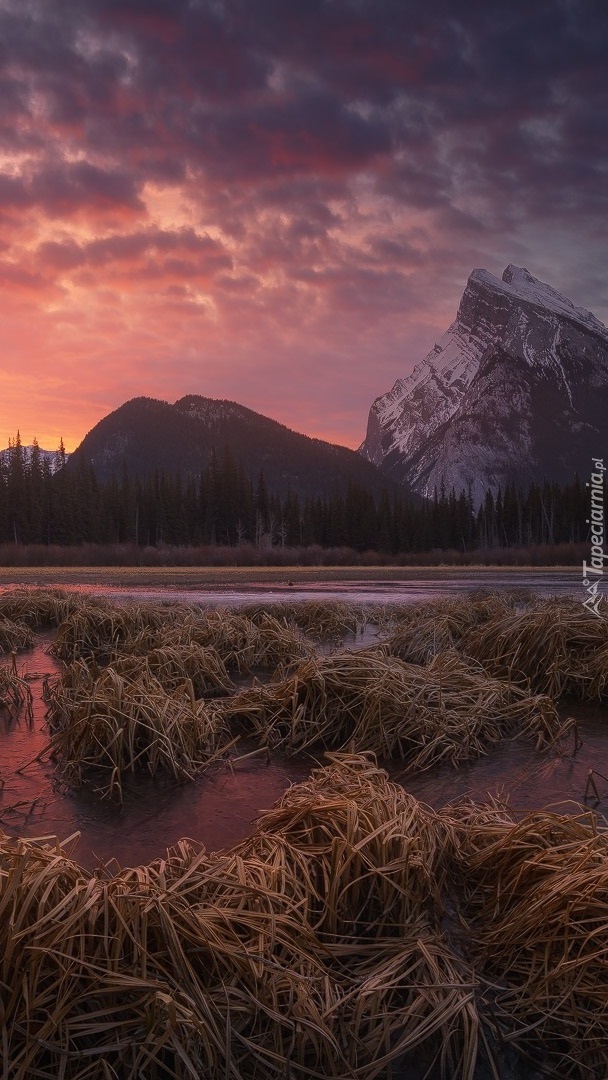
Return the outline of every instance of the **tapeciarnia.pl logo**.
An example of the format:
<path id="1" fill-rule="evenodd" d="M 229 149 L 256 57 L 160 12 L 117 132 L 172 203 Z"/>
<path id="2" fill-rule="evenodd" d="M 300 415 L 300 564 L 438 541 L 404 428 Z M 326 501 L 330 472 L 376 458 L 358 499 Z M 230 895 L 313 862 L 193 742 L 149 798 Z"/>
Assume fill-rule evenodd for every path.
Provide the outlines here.
<path id="1" fill-rule="evenodd" d="M 599 607 L 603 596 L 602 587 L 605 566 L 603 561 L 608 557 L 608 553 L 604 550 L 605 542 L 604 481 L 605 466 L 602 458 L 592 458 L 593 470 L 589 481 L 586 485 L 590 490 L 590 517 L 586 520 L 590 527 L 591 547 L 590 562 L 582 561 L 583 585 L 588 595 L 583 602 L 583 606 L 601 618 Z"/>

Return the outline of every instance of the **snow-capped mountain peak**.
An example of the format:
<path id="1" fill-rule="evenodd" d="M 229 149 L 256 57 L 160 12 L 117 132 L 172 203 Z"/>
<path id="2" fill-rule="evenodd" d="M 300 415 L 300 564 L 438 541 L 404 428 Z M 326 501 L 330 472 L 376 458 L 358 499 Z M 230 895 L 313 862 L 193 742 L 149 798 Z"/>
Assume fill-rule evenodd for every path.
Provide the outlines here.
<path id="1" fill-rule="evenodd" d="M 523 484 L 552 475 L 568 480 L 593 452 L 597 454 L 608 401 L 608 330 L 591 312 L 578 307 L 552 287 L 538 280 L 526 269 L 509 264 L 500 279 L 482 268 L 470 274 L 455 321 L 408 377 L 397 380 L 392 389 L 372 404 L 362 454 L 423 494 L 431 495 L 435 487 L 471 489 L 479 501 L 487 490 L 514 480 Z"/>

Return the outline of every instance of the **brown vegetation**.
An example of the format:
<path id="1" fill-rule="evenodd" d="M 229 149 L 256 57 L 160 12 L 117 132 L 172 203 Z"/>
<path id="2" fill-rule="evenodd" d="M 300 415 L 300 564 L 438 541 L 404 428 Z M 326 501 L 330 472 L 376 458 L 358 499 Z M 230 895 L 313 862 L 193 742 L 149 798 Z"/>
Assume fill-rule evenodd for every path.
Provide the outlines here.
<path id="1" fill-rule="evenodd" d="M 366 1080 L 387 1075 L 390 1066 L 409 1077 L 472 1080 L 485 1059 L 489 1075 L 499 1076 L 504 1040 L 556 1078 L 603 1080 L 608 1070 L 605 957 L 608 946 L 608 842 L 591 815 L 574 818 L 539 812 L 518 823 L 504 807 L 464 804 L 434 813 L 387 779 L 368 756 L 330 755 L 328 764 L 291 790 L 259 820 L 251 836 L 232 850 L 212 856 L 185 840 L 151 865 L 90 876 L 70 859 L 69 846 L 0 837 L 0 979 L 2 983 L 4 1074 L 11 1080 L 62 1076 L 69 1080 L 104 1080 L 108 1077 L 205 1080 L 225 1075 L 237 1080 L 323 1077 Z"/>
<path id="2" fill-rule="evenodd" d="M 428 768 L 448 759 L 453 765 L 484 752 L 488 746 L 506 736 L 521 734 L 534 738 L 539 749 L 552 745 L 568 730 L 570 722 L 560 722 L 554 703 L 547 697 L 533 697 L 515 685 L 489 678 L 481 671 L 475 671 L 454 653 L 439 654 L 425 667 L 404 663 L 378 648 L 312 658 L 298 665 L 281 680 L 246 690 L 221 704 L 221 714 L 264 742 L 291 752 L 323 748 L 353 751 L 370 750 L 383 757 L 400 756 L 412 770 Z"/>
<path id="3" fill-rule="evenodd" d="M 140 1080 L 212 1080 L 221 1075 L 233 1080 L 365 1080 L 401 1074 L 413 1080 L 473 1080 L 481 1071 L 498 1078 L 505 1044 L 560 1080 L 605 1080 L 608 1070 L 605 957 L 608 950 L 608 837 L 591 814 L 571 818 L 541 810 L 519 821 L 504 805 L 463 803 L 434 812 L 387 778 L 371 755 L 399 756 L 410 769 L 460 762 L 505 737 L 532 737 L 540 749 L 552 746 L 568 728 L 555 711 L 558 696 L 599 698 L 608 687 L 608 624 L 571 603 L 481 595 L 372 613 L 389 638 L 372 648 L 320 656 L 303 633 L 330 640 L 361 625 L 361 610 L 332 604 L 226 612 L 162 605 L 93 603 L 80 595 L 24 590 L 0 598 L 1 617 L 19 629 L 60 623 L 54 648 L 65 667 L 47 686 L 52 757 L 69 785 L 95 784 L 101 793 L 121 797 L 127 775 L 142 769 L 189 781 L 225 757 L 240 730 L 287 750 L 342 748 L 260 818 L 250 836 L 230 851 L 211 855 L 187 840 L 148 866 L 89 874 L 70 859 L 70 845 L 0 836 L 0 1017 L 2 1025 L 2 1075 L 8 1080 Z M 32 702 L 28 683 L 18 673 L 14 658 L 0 669 L 0 705 L 15 714 Z M 261 667 L 274 671 L 273 681 L 236 692 L 227 673 Z"/>

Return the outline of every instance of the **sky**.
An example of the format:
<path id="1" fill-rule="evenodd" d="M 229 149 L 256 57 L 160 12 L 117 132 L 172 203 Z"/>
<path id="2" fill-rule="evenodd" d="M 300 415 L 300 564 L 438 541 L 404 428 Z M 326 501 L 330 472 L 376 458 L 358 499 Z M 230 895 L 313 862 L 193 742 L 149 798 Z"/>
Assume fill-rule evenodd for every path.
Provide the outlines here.
<path id="1" fill-rule="evenodd" d="M 0 444 L 20 430 L 22 441 L 72 450 L 100 419 L 129 399 L 141 395 L 173 401 L 187 394 L 232 399 L 307 434 L 356 448 L 364 438 L 369 405 L 419 362 L 453 319 L 470 271 L 481 266 L 499 276 L 509 262 L 523 266 L 607 323 L 608 14 L 604 0 L 253 0 L 0 0 Z"/>

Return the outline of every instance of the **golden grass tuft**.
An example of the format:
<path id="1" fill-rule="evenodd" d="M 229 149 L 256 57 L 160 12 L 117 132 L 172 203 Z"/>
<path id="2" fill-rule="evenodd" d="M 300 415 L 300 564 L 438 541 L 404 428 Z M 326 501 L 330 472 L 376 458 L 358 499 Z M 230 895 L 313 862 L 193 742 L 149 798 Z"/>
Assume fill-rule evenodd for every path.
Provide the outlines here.
<path id="1" fill-rule="evenodd" d="M 0 839 L 0 973 L 3 985 L 4 1071 L 14 1080 L 53 1076 L 74 1080 L 87 1077 L 212 1078 L 225 1076 L 240 1080 L 324 1077 L 349 1080 L 385 1075 L 391 1063 L 418 1068 L 422 1059 L 435 1068 L 435 1076 L 472 1080 L 477 1050 L 478 1021 L 469 969 L 453 955 L 439 930 L 432 884 L 434 848 L 427 854 L 431 818 L 365 758 L 335 760 L 300 791 L 295 788 L 275 811 L 263 816 L 251 838 L 227 854 L 211 857 L 185 842 L 148 867 L 120 871 L 109 880 L 85 875 L 57 845 Z"/>
<path id="2" fill-rule="evenodd" d="M 312 650 L 299 633 L 268 614 L 264 614 L 256 622 L 237 612 L 179 606 L 126 604 L 119 607 L 108 605 L 100 610 L 83 608 L 75 612 L 60 627 L 50 651 L 64 661 L 93 658 L 107 662 L 125 654 L 144 655 L 157 649 L 214 648 L 227 667 L 245 672 L 258 668 L 273 668 L 309 655 Z"/>
<path id="3" fill-rule="evenodd" d="M 62 776 L 68 784 L 79 787 L 94 775 L 98 789 L 102 794 L 122 798 L 123 774 L 145 769 L 153 776 L 160 770 L 180 780 L 191 779 L 223 755 L 233 741 L 220 715 L 208 713 L 204 702 L 196 702 L 191 681 L 186 680 L 169 694 L 145 665 L 129 677 L 109 667 L 99 672 L 92 671 L 81 661 L 73 665 L 48 687 L 48 717 L 52 732 L 47 752 L 58 762 Z"/>
<path id="4" fill-rule="evenodd" d="M 149 650 L 144 655 L 130 654 L 120 656 L 112 661 L 112 667 L 119 675 L 136 678 L 144 668 L 151 673 L 167 693 L 171 693 L 188 682 L 196 699 L 227 694 L 233 690 L 233 686 L 224 663 L 215 649 L 211 647 L 202 647 L 195 644 L 174 644 Z"/>
<path id="5" fill-rule="evenodd" d="M 568 696 L 591 700 L 605 696 L 608 682 L 608 616 L 598 617 L 582 608 L 582 603 L 566 600 L 551 600 L 524 611 L 503 612 L 478 627 L 472 627 L 463 637 L 459 646 L 464 653 L 480 662 L 493 677 L 511 680 L 530 687 L 535 693 L 548 694 L 556 700 Z"/>
<path id="6" fill-rule="evenodd" d="M 561 722 L 554 705 L 548 697 L 532 696 L 519 687 L 488 678 L 482 670 L 475 671 L 454 653 L 437 655 L 427 667 L 404 663 L 376 648 L 313 658 L 300 664 L 280 680 L 248 689 L 218 705 L 227 719 L 238 722 L 247 733 L 290 753 L 319 748 L 354 751 L 370 750 L 383 758 L 400 757 L 413 769 L 425 769 L 447 760 L 455 764 L 483 753 L 488 746 L 505 737 L 519 735 L 534 738 L 539 749 L 551 746 L 568 731 L 571 721 Z"/>
<path id="7" fill-rule="evenodd" d="M 465 806 L 443 810 L 455 835 L 453 882 L 458 891 L 460 915 L 468 929 L 469 953 L 485 985 L 484 997 L 503 1036 L 549 1065 L 551 1076 L 605 1078 L 608 1074 L 608 972 L 605 959 L 608 951 L 608 834 L 599 831 L 594 815 L 567 816 L 541 810 L 517 821 L 504 806 L 481 807 Z"/>
<path id="8" fill-rule="evenodd" d="M 223 1075 L 238 1080 L 372 1079 L 394 1075 L 460 1080 L 502 1075 L 501 1046 L 526 1057 L 543 1074 L 571 1080 L 603 1080 L 608 1073 L 608 972 L 608 838 L 592 815 L 573 817 L 540 811 L 518 821 L 505 806 L 462 803 L 434 813 L 388 779 L 369 755 L 330 754 L 327 763 L 260 817 L 249 837 L 230 851 L 212 855 L 186 840 L 149 865 L 90 876 L 71 859 L 69 848 L 47 841 L 0 838 L 0 967 L 3 1073 L 12 1080 L 48 1077 L 207 1080 Z"/>
<path id="9" fill-rule="evenodd" d="M 195 643 L 203 647 L 213 647 L 221 657 L 227 668 L 243 672 L 250 672 L 256 669 L 274 669 L 281 665 L 292 663 L 312 654 L 312 646 L 304 640 L 299 632 L 267 612 L 261 612 L 255 621 L 238 612 L 208 610 L 196 617 L 190 617 L 173 627 L 166 639 L 167 644 Z"/>
<path id="10" fill-rule="evenodd" d="M 0 616 L 25 624 L 33 629 L 51 626 L 57 626 L 77 610 L 84 606 L 89 607 L 103 606 L 104 600 L 90 596 L 85 597 L 80 593 L 58 588 L 39 588 L 21 587 L 0 594 Z"/>
<path id="11" fill-rule="evenodd" d="M 33 647 L 35 639 L 32 630 L 26 625 L 22 623 L 18 623 L 0 615 L 0 653 L 5 652 L 5 653 Z"/>
<path id="12" fill-rule="evenodd" d="M 279 602 L 267 605 L 248 605 L 240 610 L 259 625 L 267 612 L 274 618 L 298 628 L 308 637 L 318 642 L 337 642 L 347 635 L 355 635 L 366 622 L 365 608 L 345 601 L 333 600 L 306 600 L 291 602 Z"/>
<path id="13" fill-rule="evenodd" d="M 498 594 L 479 591 L 455 598 L 446 597 L 426 602 L 389 609 L 379 621 L 387 632 L 386 645 L 392 654 L 407 662 L 426 664 L 438 653 L 460 648 L 463 637 L 472 627 L 481 627 L 491 620 L 511 614 L 517 605 L 522 606 L 532 601 L 524 590 Z"/>
<path id="14" fill-rule="evenodd" d="M 134 641 L 138 641 L 137 652 L 143 652 L 160 645 L 171 624 L 187 617 L 188 609 L 160 605 L 132 603 L 116 606 L 106 602 L 92 605 L 87 602 L 73 610 L 61 624 L 49 651 L 60 659 L 68 663 L 80 659 L 108 660 L 121 653 L 133 651 L 131 647 Z"/>
<path id="15" fill-rule="evenodd" d="M 434 813 L 390 781 L 368 752 L 401 757 L 412 770 L 476 756 L 502 737 L 531 736 L 540 748 L 553 745 L 569 726 L 559 722 L 554 701 L 531 690 L 598 699 L 608 685 L 608 626 L 573 603 L 482 596 L 391 612 L 389 642 L 371 649 L 319 658 L 279 611 L 244 614 L 156 606 L 67 603 L 55 651 L 71 664 L 49 686 L 50 750 L 68 784 L 97 783 L 103 794 L 122 796 L 125 774 L 142 769 L 190 780 L 228 751 L 232 725 L 289 751 L 329 747 L 342 750 L 260 817 L 249 837 L 230 851 L 213 855 L 185 840 L 148 866 L 86 874 L 56 842 L 0 838 L 0 1071 L 5 1080 L 183 1078 L 245 1080 L 362 1080 L 399 1075 L 438 1080 L 473 1080 L 483 1070 L 498 1078 L 502 1043 L 562 1080 L 604 1080 L 608 1073 L 608 837 L 591 814 L 568 818 L 542 810 L 518 821 L 506 806 L 463 803 Z M 291 670 L 228 699 L 228 668 L 246 671 L 292 663 Z M 14 661 L 0 669 L 0 703 L 17 712 L 30 692 Z M 11 608 L 10 619 L 43 626 L 53 605 L 39 609 Z"/>
<path id="16" fill-rule="evenodd" d="M 6 709 L 15 717 L 25 708 L 26 718 L 30 723 L 33 718 L 33 696 L 29 682 L 19 674 L 16 664 L 14 653 L 11 662 L 0 666 L 0 709 Z"/>

